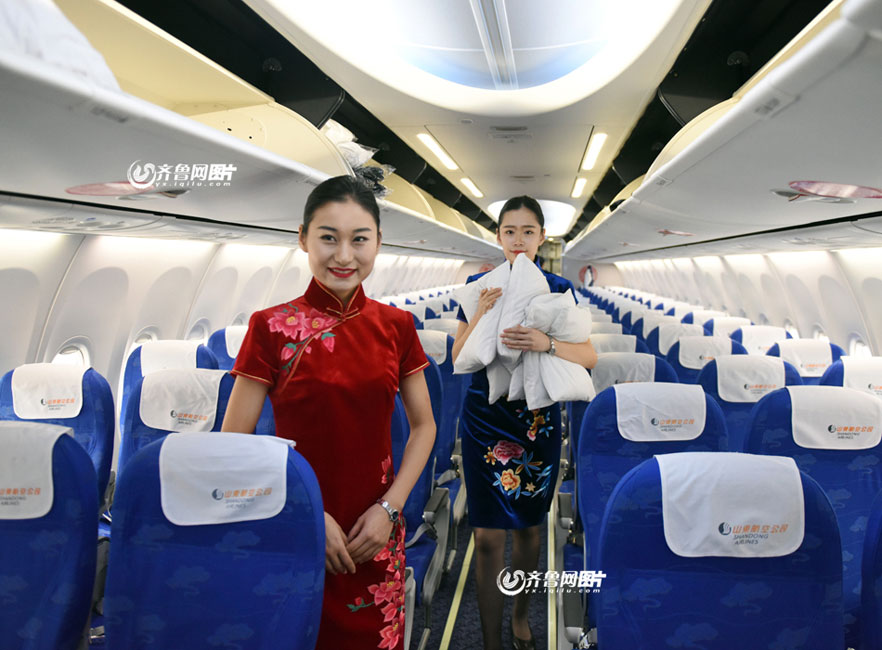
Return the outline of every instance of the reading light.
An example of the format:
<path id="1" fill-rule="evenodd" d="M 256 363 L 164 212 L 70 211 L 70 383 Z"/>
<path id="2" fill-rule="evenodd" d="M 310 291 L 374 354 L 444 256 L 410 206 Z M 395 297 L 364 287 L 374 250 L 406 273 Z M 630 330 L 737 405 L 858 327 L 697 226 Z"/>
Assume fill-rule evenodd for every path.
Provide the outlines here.
<path id="1" fill-rule="evenodd" d="M 589 171 L 593 169 L 595 165 L 600 152 L 607 138 L 607 134 L 603 133 L 595 132 L 591 138 L 581 165 L 582 170 Z"/>
<path id="2" fill-rule="evenodd" d="M 470 178 L 466 177 L 459 180 L 471 193 L 474 197 L 483 199 L 484 195 Z"/>
<path id="3" fill-rule="evenodd" d="M 420 133 L 416 136 L 426 147 L 432 151 L 435 155 L 448 170 L 457 170 L 458 166 L 449 155 L 433 137 L 426 133 Z"/>

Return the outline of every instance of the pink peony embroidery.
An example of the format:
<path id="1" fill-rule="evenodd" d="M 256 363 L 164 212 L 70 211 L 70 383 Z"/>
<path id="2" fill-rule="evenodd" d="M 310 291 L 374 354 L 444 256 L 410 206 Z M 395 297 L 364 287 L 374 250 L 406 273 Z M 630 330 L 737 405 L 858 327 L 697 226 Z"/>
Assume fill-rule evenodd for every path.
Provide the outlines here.
<path id="1" fill-rule="evenodd" d="M 295 340 L 303 340 L 332 326 L 338 321 L 332 317 L 327 316 L 318 310 L 310 308 L 309 312 L 299 311 L 282 311 L 274 313 L 268 321 L 268 326 L 271 332 L 280 332 Z"/>
<path id="2" fill-rule="evenodd" d="M 389 622 L 394 618 L 398 618 L 398 604 L 394 602 L 390 602 L 381 610 L 384 616 L 384 622 Z"/>
<path id="3" fill-rule="evenodd" d="M 387 576 L 387 579 L 383 582 L 368 587 L 368 592 L 374 596 L 374 601 L 376 605 L 386 602 L 394 602 L 398 592 L 402 587 L 401 581 L 394 576 Z"/>
<path id="4" fill-rule="evenodd" d="M 322 344 L 329 352 L 333 352 L 335 344 L 336 337 L 332 334 L 328 334 L 323 336 L 321 340 Z"/>
<path id="5" fill-rule="evenodd" d="M 400 638 L 401 627 L 399 623 L 395 622 L 381 630 L 381 643 L 377 646 L 380 648 L 386 648 L 391 649 L 396 647 Z"/>
<path id="6" fill-rule="evenodd" d="M 508 441 L 498 441 L 495 447 L 493 448 L 492 453 L 501 464 L 505 465 L 513 458 L 520 458 L 524 452 L 524 448 L 520 445 L 516 443 Z"/>
<path id="7" fill-rule="evenodd" d="M 294 354 L 294 348 L 286 346 L 282 350 L 281 357 L 282 361 L 286 361 L 291 358 Z"/>

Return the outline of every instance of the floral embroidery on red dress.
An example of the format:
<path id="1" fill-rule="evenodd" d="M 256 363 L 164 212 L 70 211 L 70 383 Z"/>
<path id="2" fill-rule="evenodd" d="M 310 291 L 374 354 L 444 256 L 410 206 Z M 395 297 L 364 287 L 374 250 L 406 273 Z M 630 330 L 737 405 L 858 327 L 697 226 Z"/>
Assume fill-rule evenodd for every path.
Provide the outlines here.
<path id="1" fill-rule="evenodd" d="M 374 557 L 373 562 L 387 562 L 384 580 L 377 584 L 368 586 L 367 590 L 373 597 L 373 602 L 367 602 L 361 597 L 356 598 L 353 604 L 348 604 L 349 612 L 356 612 L 361 609 L 373 606 L 382 607 L 381 612 L 387 625 L 379 631 L 380 641 L 376 647 L 390 649 L 396 648 L 405 628 L 405 597 L 404 576 L 405 558 L 404 545 L 405 529 L 403 523 L 395 523 L 388 544 Z"/>
<path id="2" fill-rule="evenodd" d="M 333 352 L 335 343 L 335 336 L 330 330 L 341 322 L 339 319 L 329 316 L 314 308 L 304 311 L 295 305 L 288 303 L 279 311 L 274 313 L 268 320 L 268 327 L 271 332 L 279 332 L 294 340 L 285 344 L 281 351 L 281 360 L 287 363 L 281 368 L 284 373 L 291 370 L 303 352 L 311 353 L 310 343 L 318 336 L 322 344 L 329 352 Z"/>

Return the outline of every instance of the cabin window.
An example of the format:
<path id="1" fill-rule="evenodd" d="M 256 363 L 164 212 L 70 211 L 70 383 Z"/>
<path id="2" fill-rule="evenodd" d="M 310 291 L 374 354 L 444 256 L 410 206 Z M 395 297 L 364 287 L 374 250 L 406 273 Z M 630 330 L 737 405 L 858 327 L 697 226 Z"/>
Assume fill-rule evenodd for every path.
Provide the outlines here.
<path id="1" fill-rule="evenodd" d="M 158 335 L 155 329 L 151 327 L 141 330 L 136 336 L 126 355 L 126 359 L 137 348 L 144 343 L 158 340 Z"/>
<path id="2" fill-rule="evenodd" d="M 796 339 L 800 338 L 799 331 L 793 323 L 789 319 L 785 321 L 783 326 L 786 332 L 790 334 L 792 338 Z"/>
<path id="3" fill-rule="evenodd" d="M 81 366 L 89 367 L 91 365 L 88 351 L 82 344 L 69 344 L 62 347 L 56 354 L 52 360 L 53 364 Z"/>
<path id="4" fill-rule="evenodd" d="M 850 342 L 848 352 L 849 356 L 859 358 L 868 358 L 872 356 L 872 352 L 869 346 L 862 341 L 859 337 L 853 337 Z"/>
<path id="5" fill-rule="evenodd" d="M 203 344 L 206 344 L 209 334 L 209 328 L 207 320 L 203 319 L 199 319 L 191 328 L 186 337 L 187 340 L 194 340 L 199 341 Z"/>
<path id="6" fill-rule="evenodd" d="M 244 313 L 240 312 L 233 320 L 231 324 L 232 326 L 245 325 L 248 323 L 248 316 Z"/>
<path id="7" fill-rule="evenodd" d="M 813 338 L 827 342 L 831 341 L 829 338 L 820 327 L 815 327 L 813 334 Z"/>

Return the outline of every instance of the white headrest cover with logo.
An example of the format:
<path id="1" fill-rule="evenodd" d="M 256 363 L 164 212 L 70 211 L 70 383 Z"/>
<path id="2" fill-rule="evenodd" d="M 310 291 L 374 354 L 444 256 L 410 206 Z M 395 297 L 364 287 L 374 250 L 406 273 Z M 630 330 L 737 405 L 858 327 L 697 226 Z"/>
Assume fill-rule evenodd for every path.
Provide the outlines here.
<path id="1" fill-rule="evenodd" d="M 460 321 L 454 318 L 449 319 L 445 318 L 441 318 L 439 319 L 428 319 L 423 325 L 425 330 L 430 330 L 441 331 L 451 336 L 455 336 L 459 327 Z"/>
<path id="2" fill-rule="evenodd" d="M 24 419 L 65 419 L 77 417 L 80 413 L 83 405 L 83 377 L 88 368 L 81 366 L 74 366 L 46 363 L 34 363 L 20 366 L 13 371 L 11 382 L 13 409 L 17 417 Z"/>
<path id="3" fill-rule="evenodd" d="M 236 326 L 229 326 L 225 328 L 225 342 L 227 355 L 231 358 L 235 359 L 237 356 L 248 328 L 248 325 L 240 325 Z"/>
<path id="4" fill-rule="evenodd" d="M 52 507 L 54 498 L 53 466 L 52 459 L 54 446 L 61 435 L 73 435 L 72 428 L 36 422 L 0 421 L 0 520 L 15 520 L 39 518 L 48 514 Z"/>
<path id="5" fill-rule="evenodd" d="M 731 354 L 732 339 L 717 336 L 684 336 L 679 339 L 678 361 L 685 369 L 700 370 L 708 363 L 718 357 Z"/>
<path id="6" fill-rule="evenodd" d="M 443 364 L 447 360 L 448 334 L 442 331 L 425 329 L 423 330 L 416 330 L 424 352 L 430 357 L 439 365 Z"/>
<path id="7" fill-rule="evenodd" d="M 872 448 L 878 445 L 882 439 L 882 401 L 861 391 L 837 386 L 787 386 L 791 401 L 791 425 L 794 443 L 802 447 L 816 449 L 842 449 L 855 450 Z"/>
<path id="8" fill-rule="evenodd" d="M 287 463 L 290 441 L 278 437 L 249 435 L 239 433 L 214 432 L 170 435 L 163 440 L 159 456 L 159 471 L 161 502 L 164 515 L 172 523 L 180 526 L 217 524 L 267 519 L 276 516 L 284 508 L 287 492 Z"/>
<path id="9" fill-rule="evenodd" d="M 828 342 L 816 339 L 786 339 L 778 342 L 780 357 L 795 366 L 801 376 L 812 377 L 820 377 L 832 363 L 832 348 Z"/>
<path id="10" fill-rule="evenodd" d="M 215 422 L 220 384 L 226 372 L 219 370 L 193 368 L 188 370 L 182 369 L 171 369 L 154 372 L 144 377 L 141 390 L 139 410 L 141 420 L 149 427 L 166 431 L 204 432 L 213 429 Z"/>
<path id="11" fill-rule="evenodd" d="M 784 328 L 775 326 L 761 325 L 755 325 L 741 327 L 742 337 L 742 344 L 745 348 L 748 354 L 755 355 L 765 355 L 769 349 L 776 343 L 786 340 L 787 334 Z"/>
<path id="12" fill-rule="evenodd" d="M 750 319 L 743 317 L 735 317 L 727 316 L 725 317 L 713 317 L 713 334 L 717 336 L 724 336 L 729 337 L 735 330 L 751 324 Z"/>
<path id="13" fill-rule="evenodd" d="M 655 377 L 655 355 L 645 353 L 627 352 L 598 353 L 597 363 L 590 371 L 596 392 L 598 393 L 613 385 L 637 382 L 653 382 Z"/>
<path id="14" fill-rule="evenodd" d="M 698 324 L 685 324 L 677 322 L 678 323 L 663 323 L 659 325 L 659 335 L 658 342 L 659 352 L 663 355 L 667 355 L 673 345 L 683 336 L 704 336 L 704 330 L 702 326 Z"/>
<path id="15" fill-rule="evenodd" d="M 660 469 L 663 526 L 666 543 L 672 552 L 683 557 L 734 557 L 741 558 L 778 557 L 794 553 L 802 544 L 805 532 L 805 516 L 804 495 L 800 473 L 793 458 L 724 452 L 686 452 L 654 456 Z"/>
<path id="16" fill-rule="evenodd" d="M 197 368 L 197 351 L 200 341 L 166 340 L 160 341 L 149 341 L 142 344 L 140 348 L 141 375 L 145 376 L 156 371 L 173 368 Z"/>
<path id="17" fill-rule="evenodd" d="M 668 322 L 671 323 L 675 323 L 679 322 L 677 318 L 672 316 L 666 316 L 660 311 L 652 311 L 643 315 L 643 321 L 642 334 L 644 339 L 648 337 L 652 330 L 659 326 L 660 324 Z"/>
<path id="18" fill-rule="evenodd" d="M 867 392 L 878 397 L 882 397 L 882 357 L 859 358 L 847 357 L 842 357 L 843 369 L 843 386 Z"/>
<path id="19" fill-rule="evenodd" d="M 700 386 L 683 384 L 660 383 L 632 383 L 613 386 L 616 396 L 617 425 L 622 438 L 636 442 L 693 440 L 698 437 L 704 429 L 706 417 L 706 400 L 704 391 Z"/>
<path id="20" fill-rule="evenodd" d="M 721 399 L 728 402 L 743 403 L 756 402 L 770 392 L 785 386 L 785 369 L 783 360 L 776 357 L 741 355 L 729 355 L 716 359 L 717 373 L 717 391 Z"/>
<path id="21" fill-rule="evenodd" d="M 595 334 L 590 336 L 590 340 L 597 353 L 618 352 L 625 352 L 634 353 L 636 350 L 636 335 Z"/>

